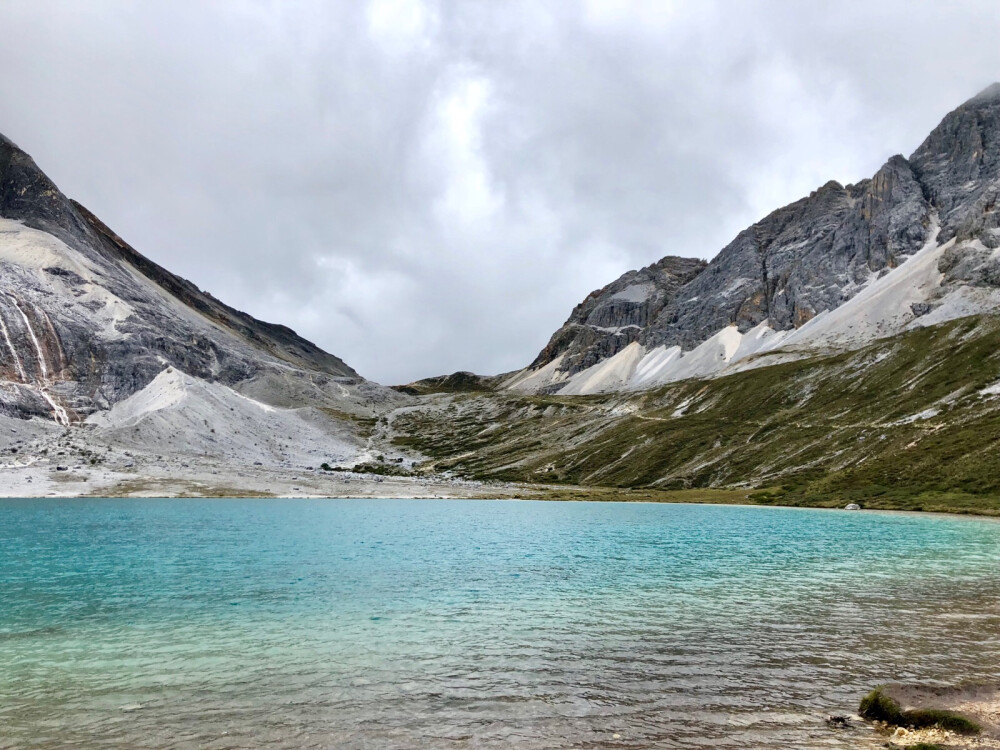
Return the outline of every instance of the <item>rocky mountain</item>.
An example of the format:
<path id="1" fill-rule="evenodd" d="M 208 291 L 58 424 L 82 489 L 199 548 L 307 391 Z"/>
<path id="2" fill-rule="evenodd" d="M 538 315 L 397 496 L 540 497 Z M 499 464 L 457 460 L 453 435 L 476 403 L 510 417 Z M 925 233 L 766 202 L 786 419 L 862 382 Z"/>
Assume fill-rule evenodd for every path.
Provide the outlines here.
<path id="1" fill-rule="evenodd" d="M 668 257 L 645 269 L 633 271 L 587 297 L 529 367 L 506 380 L 505 388 L 528 392 L 587 393 L 645 387 L 788 359 L 810 351 L 857 347 L 910 328 L 1000 309 L 1000 221 L 996 209 L 1000 180 L 1000 83 L 992 85 L 946 116 L 909 159 L 896 154 L 871 178 L 846 187 L 831 181 L 808 196 L 774 212 L 742 232 L 709 262 Z"/>
<path id="2" fill-rule="evenodd" d="M 283 326 L 265 323 L 230 307 L 141 255 L 84 207 L 64 195 L 26 153 L 0 135 L 0 433 L 0 450 L 23 456 L 31 439 L 35 456 L 58 452 L 58 435 L 82 431 L 90 445 L 132 449 L 128 466 L 142 453 L 163 465 L 167 456 L 190 456 L 264 465 L 305 465 L 327 461 L 350 461 L 364 452 L 364 442 L 353 423 L 407 397 L 364 380 L 349 366 Z"/>
<path id="3" fill-rule="evenodd" d="M 139 254 L 84 207 L 65 197 L 25 152 L 0 135 L 0 333 L 0 376 L 5 381 L 0 408 L 9 415 L 49 413 L 62 422 L 78 421 L 97 409 L 104 409 L 148 385 L 168 364 L 203 379 L 232 385 L 273 373 L 300 371 L 356 382 L 361 379 L 348 365 L 282 326 L 264 323 L 227 306 Z"/>
<path id="4" fill-rule="evenodd" d="M 643 332 L 659 317 L 663 310 L 676 304 L 678 292 L 701 273 L 707 265 L 705 261 L 668 256 L 643 269 L 628 272 L 607 286 L 592 293 L 574 309 L 567 323 L 557 332 L 532 364 L 532 368 L 541 367 L 562 356 L 562 370 L 571 373 L 580 372 L 617 353 L 626 346 L 638 340 Z"/>

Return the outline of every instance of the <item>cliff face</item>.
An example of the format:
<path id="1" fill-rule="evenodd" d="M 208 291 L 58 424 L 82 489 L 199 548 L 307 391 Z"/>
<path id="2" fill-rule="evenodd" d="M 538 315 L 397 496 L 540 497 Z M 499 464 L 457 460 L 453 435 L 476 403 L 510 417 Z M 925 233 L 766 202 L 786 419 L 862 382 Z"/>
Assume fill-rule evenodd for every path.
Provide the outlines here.
<path id="1" fill-rule="evenodd" d="M 783 341 L 818 316 L 836 310 L 903 264 L 933 240 L 942 250 L 935 258 L 942 282 L 923 285 L 918 296 L 897 294 L 892 299 L 907 306 L 871 327 L 886 336 L 904 329 L 922 315 L 935 322 L 977 312 L 996 310 L 995 292 L 1000 286 L 1000 263 L 991 252 L 1000 245 L 1000 216 L 996 212 L 1000 175 L 1000 84 L 994 84 L 949 114 L 909 159 L 895 155 L 871 178 L 845 187 L 831 180 L 809 196 L 776 211 L 743 231 L 708 263 L 669 257 L 646 269 L 631 272 L 583 301 L 523 375 L 510 381 L 515 386 L 529 382 L 531 389 L 558 390 L 567 379 L 618 354 L 634 342 L 640 349 L 630 355 L 638 370 L 652 351 L 664 353 L 655 364 L 663 370 L 658 382 L 724 368 L 739 351 L 745 356 L 760 350 L 742 340 L 753 330 L 755 340 Z M 720 347 L 711 353 L 713 365 L 670 369 L 665 358 L 680 362 L 686 353 L 714 342 Z M 645 282 L 656 290 L 654 303 L 626 306 L 621 295 Z M 669 282 L 655 282 L 659 269 L 669 269 Z M 549 365 L 544 377 L 531 378 L 529 374 Z M 616 378 L 621 381 L 622 367 L 616 367 Z"/>
<path id="2" fill-rule="evenodd" d="M 910 158 L 910 163 L 927 199 L 939 213 L 942 227 L 941 238 L 978 239 L 992 248 L 998 247 L 998 229 L 1000 223 L 995 210 L 1000 178 L 1000 83 L 995 83 L 946 116 Z"/>
<path id="3" fill-rule="evenodd" d="M 641 337 L 665 309 L 672 309 L 677 305 L 677 293 L 706 267 L 705 261 L 670 256 L 640 270 L 628 272 L 611 284 L 592 293 L 574 309 L 567 323 L 557 332 L 532 364 L 533 369 L 543 366 L 562 355 L 562 370 L 573 373 L 583 370 L 617 353 Z"/>
<path id="4" fill-rule="evenodd" d="M 80 420 L 95 410 L 107 408 L 146 387 L 163 369 L 172 366 L 197 378 L 230 386 L 245 385 L 253 381 L 303 379 L 334 394 L 339 386 L 364 384 L 353 368 L 282 326 L 265 323 L 227 306 L 139 254 L 81 205 L 65 197 L 25 152 L 0 135 L 0 411 L 11 416 L 48 416 L 64 424 Z"/>
<path id="5" fill-rule="evenodd" d="M 742 232 L 714 258 L 703 273 L 684 288 L 676 308 L 653 322 L 644 340 L 652 345 L 679 345 L 688 350 L 731 323 L 744 332 L 767 320 L 776 331 L 799 327 L 821 311 L 833 309 L 852 297 L 872 275 L 893 267 L 920 248 L 927 236 L 931 210 L 906 160 L 897 156 L 890 160 L 872 179 L 847 187 L 831 181 L 806 198 L 778 210 Z"/>

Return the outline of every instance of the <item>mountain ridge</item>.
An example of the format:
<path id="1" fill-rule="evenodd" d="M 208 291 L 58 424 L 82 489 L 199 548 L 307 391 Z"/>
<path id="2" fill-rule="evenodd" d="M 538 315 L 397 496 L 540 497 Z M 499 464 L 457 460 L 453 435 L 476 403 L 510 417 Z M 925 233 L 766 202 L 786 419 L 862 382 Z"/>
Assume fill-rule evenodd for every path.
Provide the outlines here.
<path id="1" fill-rule="evenodd" d="M 997 513 L 1000 487 L 992 470 L 1000 434 L 1000 213 L 1000 91 L 997 85 L 952 111 L 909 158 L 894 155 L 870 178 L 848 186 L 832 181 L 744 230 L 710 262 L 669 256 L 615 280 L 585 298 L 528 369 L 487 378 L 464 372 L 386 390 L 281 326 L 263 323 L 222 303 L 139 254 L 85 208 L 63 196 L 28 156 L 4 139 L 0 144 L 0 459 L 8 494 L 303 494 L 358 497 L 389 477 L 407 497 L 436 493 L 616 497 L 617 488 L 668 494 L 710 489 L 747 502 L 836 505 L 855 500 L 878 507 Z M 356 470 L 369 477 L 354 488 Z"/>
<path id="2" fill-rule="evenodd" d="M 82 421 L 145 388 L 165 367 L 172 366 L 207 381 L 242 387 L 267 379 L 277 400 L 288 401 L 287 393 L 300 388 L 293 380 L 317 382 L 318 402 L 339 400 L 342 387 L 360 387 L 366 382 L 339 358 L 324 351 L 285 326 L 262 322 L 225 304 L 140 254 L 81 204 L 66 197 L 26 152 L 4 136 L 0 136 L 0 330 L 0 382 L 0 412 L 13 416 L 41 416 L 47 412 L 60 423 Z"/>
<path id="3" fill-rule="evenodd" d="M 367 428 L 375 414 L 409 402 L 413 398 L 367 381 L 345 363 L 284 326 L 263 322 L 227 305 L 139 253 L 84 206 L 66 197 L 28 154 L 4 137 L 0 139 L 0 468 L 6 483 L 0 494 L 26 495 L 99 494 L 267 494 L 277 486 L 296 493 L 304 472 L 315 474 L 322 463 L 349 466 L 369 459 Z M 378 454 L 395 459 L 398 453 L 391 450 Z"/>
<path id="4" fill-rule="evenodd" d="M 268 335 L 284 337 L 286 346 L 298 349 L 312 367 L 335 375 L 361 377 L 340 359 L 326 353 L 285 326 L 260 321 L 219 301 L 187 280 L 177 276 L 136 251 L 82 204 L 65 196 L 29 155 L 8 138 L 0 133 L 0 217 L 22 221 L 25 225 L 57 236 L 69 245 L 83 252 L 94 249 L 109 259 L 125 262 L 188 304 L 206 314 L 219 324 L 232 327 L 235 332 L 247 337 L 258 344 L 270 346 L 277 356 L 285 356 L 268 339 Z"/>
<path id="5" fill-rule="evenodd" d="M 992 84 L 947 114 L 910 156 L 892 155 L 872 177 L 844 186 L 831 180 L 800 200 L 777 209 L 738 234 L 692 278 L 670 290 L 669 298 L 644 325 L 625 330 L 603 329 L 580 318 L 581 311 L 624 306 L 614 295 L 639 271 L 631 271 L 586 298 L 528 367 L 507 380 L 504 387 L 528 392 L 583 393 L 653 385 L 727 370 L 738 352 L 745 358 L 773 349 L 821 315 L 828 315 L 919 252 L 933 234 L 941 245 L 957 240 L 939 262 L 944 278 L 941 288 L 928 291 L 929 298 L 907 302 L 912 308 L 886 334 L 901 331 L 937 309 L 927 322 L 997 309 L 1000 269 L 990 254 L 1000 243 L 999 222 L 995 208 L 1000 177 L 1000 83 Z M 622 319 L 646 302 L 637 298 Z M 656 371 L 643 380 L 641 370 Z"/>

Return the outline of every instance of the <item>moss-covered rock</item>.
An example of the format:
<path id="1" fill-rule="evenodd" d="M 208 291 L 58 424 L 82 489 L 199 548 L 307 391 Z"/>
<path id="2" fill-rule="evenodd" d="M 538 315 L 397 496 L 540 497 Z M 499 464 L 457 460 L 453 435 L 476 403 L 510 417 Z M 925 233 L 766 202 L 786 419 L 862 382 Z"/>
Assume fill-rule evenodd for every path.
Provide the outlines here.
<path id="1" fill-rule="evenodd" d="M 941 709 L 926 708 L 907 710 L 903 710 L 898 702 L 886 693 L 884 688 L 880 687 L 873 690 L 862 699 L 859 708 L 859 714 L 868 721 L 880 721 L 892 726 L 898 726 L 914 729 L 922 729 L 935 727 L 960 734 L 969 735 L 979 734 L 982 730 L 981 726 L 975 721 L 955 712 Z"/>

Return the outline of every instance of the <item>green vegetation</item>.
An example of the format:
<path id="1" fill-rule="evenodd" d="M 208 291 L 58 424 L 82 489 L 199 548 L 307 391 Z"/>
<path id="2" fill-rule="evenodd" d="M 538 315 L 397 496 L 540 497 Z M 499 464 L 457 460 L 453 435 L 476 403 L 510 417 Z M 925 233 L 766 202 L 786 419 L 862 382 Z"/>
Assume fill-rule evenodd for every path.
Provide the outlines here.
<path id="1" fill-rule="evenodd" d="M 649 392 L 568 397 L 473 391 L 429 396 L 421 407 L 395 416 L 392 442 L 432 458 L 417 470 L 448 471 L 470 478 L 589 488 L 665 491 L 726 490 L 741 502 L 838 508 L 855 501 L 864 508 L 960 512 L 1000 515 L 1000 397 L 980 392 L 1000 381 L 1000 319 L 971 317 L 877 342 L 861 350 L 762 367 L 715 379 L 675 383 Z"/>
<path id="2" fill-rule="evenodd" d="M 982 728 L 977 722 L 953 712 L 940 709 L 919 709 L 903 711 L 898 702 L 889 696 L 879 686 L 862 699 L 859 709 L 859 715 L 870 721 L 881 721 L 894 726 L 901 726 L 916 729 L 935 727 L 961 734 L 972 735 L 981 733 Z"/>
<path id="3" fill-rule="evenodd" d="M 726 489 L 658 490 L 597 487 L 561 487 L 557 485 L 533 487 L 532 497 L 535 499 L 557 501 L 600 501 L 633 502 L 688 503 L 741 504 L 748 503 L 746 491 Z"/>
<path id="4" fill-rule="evenodd" d="M 899 703 L 884 693 L 882 688 L 878 687 L 871 691 L 861 700 L 859 708 L 859 715 L 863 718 L 870 721 L 880 721 L 897 726 L 902 725 L 903 721 L 902 711 Z"/>
<path id="5" fill-rule="evenodd" d="M 960 734 L 969 735 L 975 735 L 981 732 L 982 728 L 977 722 L 953 712 L 939 709 L 922 709 L 903 712 L 903 716 L 908 726 L 915 728 L 937 727 Z"/>
<path id="6" fill-rule="evenodd" d="M 321 411 L 338 420 L 355 424 L 362 428 L 371 429 L 375 426 L 377 420 L 373 417 L 361 415 L 338 409 L 327 407 L 316 407 Z"/>

